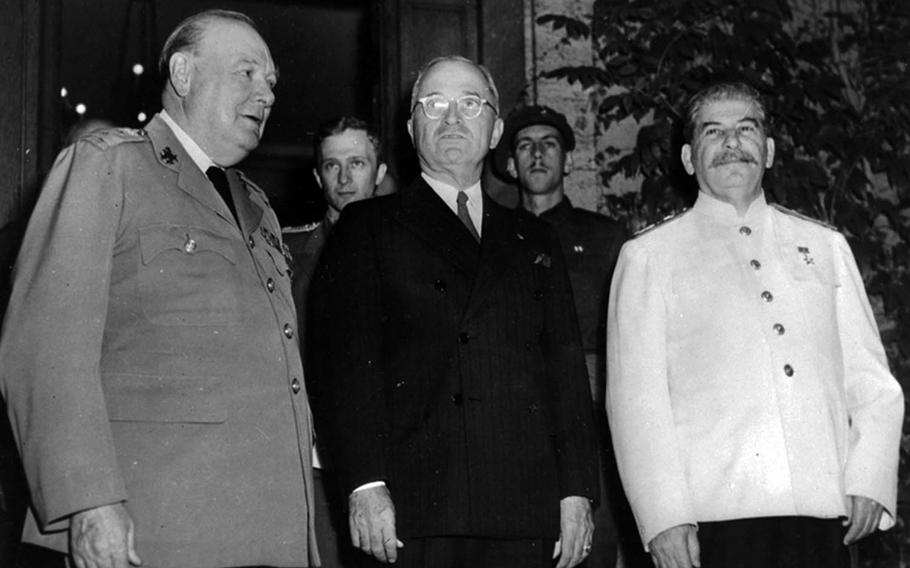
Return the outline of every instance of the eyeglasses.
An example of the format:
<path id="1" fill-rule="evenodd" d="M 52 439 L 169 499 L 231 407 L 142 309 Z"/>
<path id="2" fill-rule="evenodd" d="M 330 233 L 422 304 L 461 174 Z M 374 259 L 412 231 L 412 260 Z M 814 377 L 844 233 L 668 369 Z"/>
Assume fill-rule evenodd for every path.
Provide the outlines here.
<path id="1" fill-rule="evenodd" d="M 451 102 L 455 102 L 457 111 L 466 119 L 473 119 L 479 116 L 482 112 L 484 104 L 488 105 L 495 113 L 499 113 L 495 106 L 487 100 L 475 95 L 464 95 L 458 98 L 450 99 L 440 94 L 433 94 L 418 99 L 412 111 L 419 105 L 422 106 L 424 114 L 430 119 L 437 119 L 441 118 L 448 112 Z"/>

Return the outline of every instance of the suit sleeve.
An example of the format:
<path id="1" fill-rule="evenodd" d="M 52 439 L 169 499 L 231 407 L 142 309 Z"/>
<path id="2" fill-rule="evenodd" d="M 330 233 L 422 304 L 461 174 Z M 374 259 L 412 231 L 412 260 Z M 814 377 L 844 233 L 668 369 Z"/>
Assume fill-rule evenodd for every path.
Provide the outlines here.
<path id="1" fill-rule="evenodd" d="M 850 422 L 845 480 L 845 494 L 868 497 L 883 505 L 886 511 L 878 528 L 885 530 L 895 525 L 897 498 L 897 479 L 904 401 L 900 386 L 890 372 L 873 314 L 856 263 L 843 235 L 837 234 L 836 254 L 839 285 L 837 292 L 837 306 L 838 328 L 842 347 L 847 407 Z"/>
<path id="2" fill-rule="evenodd" d="M 678 525 L 695 522 L 672 412 L 667 365 L 667 329 L 665 296 L 667 275 L 635 240 L 629 242 L 622 248 L 613 279 L 608 309 L 607 350 L 608 366 L 606 404 L 617 463 L 624 489 L 634 513 L 642 540 L 646 547 L 655 536 L 664 530 Z"/>
<path id="3" fill-rule="evenodd" d="M 383 330 L 379 267 L 373 233 L 370 229 L 367 209 L 350 207 L 345 210 L 328 239 L 312 284 L 308 309 L 314 374 L 313 401 L 317 437 L 323 441 L 318 446 L 331 452 L 330 459 L 338 468 L 345 494 L 368 482 L 385 481 L 387 476 L 385 461 L 390 426 L 386 408 L 381 360 Z"/>
<path id="4" fill-rule="evenodd" d="M 581 496 L 594 501 L 599 494 L 597 472 L 596 429 L 594 423 L 592 403 L 571 284 L 556 233 L 550 230 L 552 258 L 550 289 L 548 295 L 546 333 L 547 377 L 553 382 L 549 391 L 554 402 L 557 461 L 559 469 L 560 497 Z"/>
<path id="5" fill-rule="evenodd" d="M 107 153 L 83 141 L 61 153 L 51 171 L 29 223 L 14 271 L 13 290 L 0 344 L 0 383 L 31 491 L 32 503 L 39 522 L 45 529 L 65 529 L 68 516 L 80 511 L 125 500 L 126 493 L 117 462 L 101 383 L 100 368 L 113 250 L 123 201 L 118 172 L 112 167 Z"/>

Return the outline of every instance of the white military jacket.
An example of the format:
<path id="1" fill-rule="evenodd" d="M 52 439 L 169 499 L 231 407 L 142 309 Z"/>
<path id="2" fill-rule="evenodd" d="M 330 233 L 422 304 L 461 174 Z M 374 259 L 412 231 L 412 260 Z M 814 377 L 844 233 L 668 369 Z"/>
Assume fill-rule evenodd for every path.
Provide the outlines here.
<path id="1" fill-rule="evenodd" d="M 611 287 L 608 317 L 608 367 L 607 408 L 621 478 L 645 544 L 662 531 L 680 524 L 754 517 L 791 515 L 833 518 L 844 515 L 846 494 L 873 498 L 887 509 L 879 528 L 894 525 L 903 394 L 889 370 L 875 321 L 855 261 L 844 237 L 832 229 L 758 198 L 742 218 L 731 205 L 700 192 L 694 208 L 629 241 L 622 250 Z"/>

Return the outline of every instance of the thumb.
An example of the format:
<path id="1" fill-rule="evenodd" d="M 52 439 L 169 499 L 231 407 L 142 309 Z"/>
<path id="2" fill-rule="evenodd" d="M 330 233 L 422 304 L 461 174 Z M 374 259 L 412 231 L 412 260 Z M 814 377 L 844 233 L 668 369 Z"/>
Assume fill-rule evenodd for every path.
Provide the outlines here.
<path id="1" fill-rule="evenodd" d="M 690 529 L 687 534 L 687 541 L 690 560 L 691 564 L 697 568 L 701 566 L 700 561 L 700 547 L 697 535 L 697 531 L 694 527 Z"/>
<path id="2" fill-rule="evenodd" d="M 841 522 L 843 526 L 848 526 L 851 522 L 853 518 L 854 514 L 854 508 L 856 504 L 854 496 L 850 495 L 846 497 L 845 509 L 846 511 L 846 516 Z"/>
<path id="3" fill-rule="evenodd" d="M 130 523 L 127 534 L 127 551 L 129 563 L 134 566 L 140 566 L 142 562 L 135 549 L 135 534 L 134 525 Z"/>

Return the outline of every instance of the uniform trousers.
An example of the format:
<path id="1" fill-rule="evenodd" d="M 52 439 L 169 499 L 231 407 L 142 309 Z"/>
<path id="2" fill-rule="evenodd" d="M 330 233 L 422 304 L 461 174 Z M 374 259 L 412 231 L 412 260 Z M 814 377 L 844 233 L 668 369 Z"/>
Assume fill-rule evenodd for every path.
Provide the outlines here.
<path id="1" fill-rule="evenodd" d="M 700 547 L 702 568 L 850 568 L 850 551 L 842 542 L 847 529 L 842 526 L 840 519 L 823 519 L 807 517 L 769 517 L 698 523 L 698 536 Z"/>
<path id="2" fill-rule="evenodd" d="M 361 568 L 440 568 L 550 568 L 556 563 L 552 558 L 555 543 L 554 539 L 500 539 L 469 537 L 426 537 L 404 540 L 404 547 L 398 550 L 398 561 L 393 565 L 382 563 L 363 553 L 361 560 Z"/>

